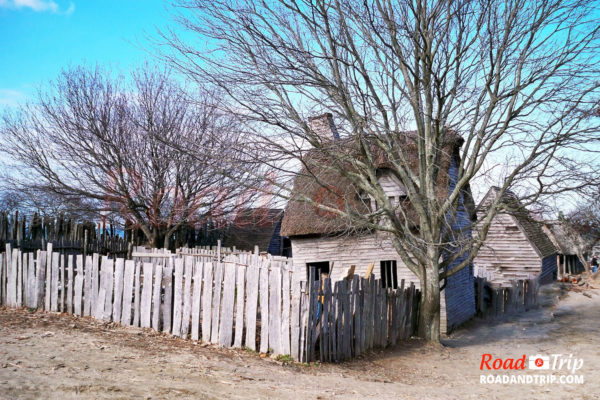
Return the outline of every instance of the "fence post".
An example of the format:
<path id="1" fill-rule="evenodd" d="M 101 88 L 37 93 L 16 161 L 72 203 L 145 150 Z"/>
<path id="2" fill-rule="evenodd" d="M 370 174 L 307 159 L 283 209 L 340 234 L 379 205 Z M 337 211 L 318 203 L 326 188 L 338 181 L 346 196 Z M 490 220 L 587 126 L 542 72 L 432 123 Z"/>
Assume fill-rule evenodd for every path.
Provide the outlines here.
<path id="1" fill-rule="evenodd" d="M 85 260 L 87 255 L 88 239 L 88 231 L 86 228 L 84 231 L 83 254 L 83 259 Z"/>

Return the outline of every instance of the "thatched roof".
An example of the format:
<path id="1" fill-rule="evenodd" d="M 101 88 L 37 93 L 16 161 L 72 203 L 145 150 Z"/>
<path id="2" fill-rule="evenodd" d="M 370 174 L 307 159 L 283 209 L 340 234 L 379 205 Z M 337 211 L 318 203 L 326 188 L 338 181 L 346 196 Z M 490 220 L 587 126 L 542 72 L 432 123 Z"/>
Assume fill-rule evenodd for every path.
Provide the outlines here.
<path id="1" fill-rule="evenodd" d="M 268 251 L 269 245 L 278 225 L 282 218 L 283 210 L 279 209 L 265 208 L 248 208 L 238 211 L 231 226 L 228 227 L 223 239 L 223 245 L 227 247 L 236 247 L 236 249 L 250 251 L 254 250 L 254 246 L 258 245 L 260 251 Z"/>
<path id="2" fill-rule="evenodd" d="M 510 191 L 506 191 L 503 196 L 501 202 L 506 208 L 505 212 L 514 217 L 518 225 L 529 241 L 536 250 L 542 259 L 555 253 L 557 249 L 542 228 L 543 224 L 532 217 L 530 213 L 520 201 L 516 195 Z M 485 211 L 497 196 L 501 188 L 493 186 L 484 197 L 477 208 L 478 210 Z"/>
<path id="3" fill-rule="evenodd" d="M 353 171 L 348 159 L 365 160 L 365 155 L 359 152 L 355 142 L 349 139 L 336 139 L 327 144 L 325 149 L 312 149 L 302 159 L 303 167 L 295 179 L 292 196 L 286 207 L 281 229 L 281 234 L 285 236 L 316 235 L 331 235 L 350 231 L 354 232 L 363 231 L 363 227 L 357 225 L 355 219 L 342 217 L 335 213 L 323 210 L 301 199 L 307 198 L 324 205 L 350 213 L 363 215 L 369 212 L 368 206 L 353 183 L 341 173 L 340 169 Z M 448 197 L 449 177 L 448 172 L 452 156 L 456 154 L 463 141 L 461 137 L 455 134 L 449 134 L 447 141 L 440 149 L 440 170 L 437 177 L 436 196 L 441 202 Z M 398 134 L 397 139 L 413 171 L 418 171 L 418 153 L 414 132 L 405 132 Z M 374 166 L 380 171 L 391 167 L 389 156 L 382 151 L 380 147 L 373 145 L 370 147 Z M 418 226 L 418 218 L 410 202 L 406 201 L 402 206 L 409 224 Z M 465 195 L 465 204 L 474 218 L 474 204 L 469 189 Z"/>
<path id="4" fill-rule="evenodd" d="M 566 255 L 577 255 L 578 252 L 577 247 L 577 241 L 582 242 L 582 240 L 578 233 L 575 232 L 569 233 L 563 223 L 559 221 L 554 221 L 545 224 L 546 231 L 551 241 L 561 254 Z"/>

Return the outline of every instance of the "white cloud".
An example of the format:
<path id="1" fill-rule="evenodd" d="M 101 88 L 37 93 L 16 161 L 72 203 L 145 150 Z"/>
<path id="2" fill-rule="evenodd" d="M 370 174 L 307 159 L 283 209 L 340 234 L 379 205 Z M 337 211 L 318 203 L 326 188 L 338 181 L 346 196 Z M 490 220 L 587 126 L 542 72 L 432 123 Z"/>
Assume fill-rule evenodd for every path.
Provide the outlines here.
<path id="1" fill-rule="evenodd" d="M 73 2 L 70 2 L 69 6 L 66 11 L 62 12 L 59 6 L 55 1 L 51 0 L 0 0 L 0 8 L 4 8 L 15 9 L 19 10 L 22 9 L 29 9 L 36 12 L 45 12 L 58 13 L 68 15 L 74 12 L 75 6 Z"/>
<path id="2" fill-rule="evenodd" d="M 0 88 L 0 106 L 4 106 L 11 107 L 16 106 L 23 102 L 26 97 L 24 93 L 20 91 L 12 89 L 4 89 Z"/>
<path id="3" fill-rule="evenodd" d="M 47 11 L 56 12 L 58 11 L 58 4 L 51 0 L 47 1 L 48 0 L 13 0 L 16 8 L 30 8 L 37 12 Z"/>
<path id="4" fill-rule="evenodd" d="M 72 2 L 71 1 L 68 8 L 65 12 L 66 15 L 68 15 L 72 14 L 75 10 L 75 4 Z"/>

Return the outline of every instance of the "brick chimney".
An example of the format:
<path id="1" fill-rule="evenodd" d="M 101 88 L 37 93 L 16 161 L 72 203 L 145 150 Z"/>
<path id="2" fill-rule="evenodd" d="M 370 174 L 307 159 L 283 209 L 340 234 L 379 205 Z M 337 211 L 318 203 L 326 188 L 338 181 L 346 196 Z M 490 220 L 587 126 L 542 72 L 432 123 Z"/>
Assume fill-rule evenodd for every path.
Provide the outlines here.
<path id="1" fill-rule="evenodd" d="M 309 125 L 312 131 L 323 141 L 329 141 L 333 139 L 339 139 L 339 135 L 333 121 L 333 117 L 331 113 L 326 113 L 321 115 L 309 118 Z"/>

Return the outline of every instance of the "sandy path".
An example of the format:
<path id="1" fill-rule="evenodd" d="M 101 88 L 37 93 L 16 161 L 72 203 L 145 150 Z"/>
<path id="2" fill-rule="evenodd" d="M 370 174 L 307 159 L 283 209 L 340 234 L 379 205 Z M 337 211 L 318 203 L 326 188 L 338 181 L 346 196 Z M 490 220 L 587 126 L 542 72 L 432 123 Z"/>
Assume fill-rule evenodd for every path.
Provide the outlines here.
<path id="1" fill-rule="evenodd" d="M 600 291 L 596 291 L 591 299 L 573 292 L 553 308 L 546 308 L 526 313 L 511 321 L 492 325 L 477 323 L 461 330 L 445 341 L 445 346 L 428 344 L 414 340 L 387 351 L 376 351 L 361 359 L 337 365 L 291 365 L 261 358 L 253 353 L 212 348 L 149 331 L 96 322 L 92 319 L 45 313 L 30 313 L 25 310 L 0 309 L 0 398 L 96 399 L 163 398 L 169 399 L 230 398 L 326 399 L 333 398 L 472 399 L 485 398 L 569 398 L 598 399 L 600 393 Z M 583 385 L 484 385 L 479 383 L 481 353 L 515 358 L 527 354 L 569 353 L 584 358 L 583 374 L 587 383 Z"/>

